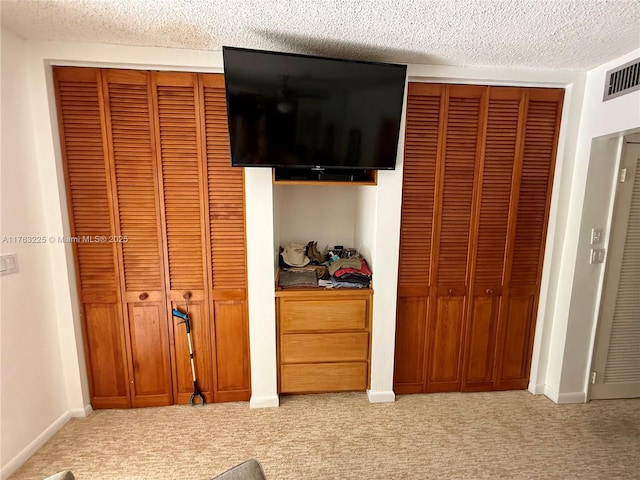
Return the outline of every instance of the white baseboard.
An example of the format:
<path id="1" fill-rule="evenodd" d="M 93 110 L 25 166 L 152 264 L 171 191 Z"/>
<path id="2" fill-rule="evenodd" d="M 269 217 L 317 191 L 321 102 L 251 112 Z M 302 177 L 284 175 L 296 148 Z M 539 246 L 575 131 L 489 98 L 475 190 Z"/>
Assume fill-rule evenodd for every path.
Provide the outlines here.
<path id="1" fill-rule="evenodd" d="M 92 405 L 88 404 L 83 407 L 85 408 L 75 409 L 70 409 L 69 412 L 71 417 L 76 418 L 83 418 L 88 416 L 93 412 Z"/>
<path id="2" fill-rule="evenodd" d="M 561 393 L 557 392 L 549 386 L 545 385 L 543 394 L 553 401 L 558 404 L 585 403 L 587 399 L 587 395 L 586 392 L 575 392 Z"/>
<path id="3" fill-rule="evenodd" d="M 392 391 L 377 391 L 367 390 L 367 395 L 370 403 L 378 403 L 395 402 L 395 393 Z"/>
<path id="4" fill-rule="evenodd" d="M 587 399 L 586 392 L 571 392 L 567 393 L 560 393 L 557 403 L 560 404 L 586 403 Z"/>
<path id="5" fill-rule="evenodd" d="M 2 480 L 6 479 L 20 467 L 43 445 L 58 431 L 69 421 L 72 416 L 71 412 L 67 411 L 57 419 L 12 459 L 2 466 L 0 473 L 0 477 Z"/>
<path id="6" fill-rule="evenodd" d="M 250 408 L 268 408 L 279 407 L 279 398 L 277 394 L 273 396 L 262 396 L 260 397 L 252 396 L 249 403 Z"/>
<path id="7" fill-rule="evenodd" d="M 545 386 L 544 384 L 536 384 L 530 383 L 528 386 L 528 391 L 534 395 L 537 395 L 544 394 Z"/>

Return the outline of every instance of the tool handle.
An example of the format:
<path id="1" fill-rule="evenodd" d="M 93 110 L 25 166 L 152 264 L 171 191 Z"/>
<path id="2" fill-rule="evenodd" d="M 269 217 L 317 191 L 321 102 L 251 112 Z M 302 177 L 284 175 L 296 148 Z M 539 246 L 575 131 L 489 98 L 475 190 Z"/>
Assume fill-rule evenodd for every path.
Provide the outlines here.
<path id="1" fill-rule="evenodd" d="M 176 309 L 172 309 L 172 315 L 174 316 L 182 319 L 182 321 L 177 323 L 184 323 L 186 328 L 187 333 L 190 333 L 191 331 L 189 315 L 180 311 Z"/>

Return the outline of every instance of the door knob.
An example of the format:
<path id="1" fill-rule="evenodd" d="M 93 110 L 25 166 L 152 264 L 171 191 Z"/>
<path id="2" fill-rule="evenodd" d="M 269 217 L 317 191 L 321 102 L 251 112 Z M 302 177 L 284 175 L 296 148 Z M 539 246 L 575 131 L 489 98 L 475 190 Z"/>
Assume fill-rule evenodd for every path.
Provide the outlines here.
<path id="1" fill-rule="evenodd" d="M 493 289 L 489 288 L 488 287 L 485 291 L 486 294 L 488 295 L 492 295 L 493 293 Z"/>
<path id="2" fill-rule="evenodd" d="M 449 295 L 453 295 L 454 293 L 454 289 L 449 289 L 448 292 Z"/>
<path id="3" fill-rule="evenodd" d="M 139 295 L 139 299 L 142 301 L 147 299 L 149 297 L 148 293 L 144 292 L 146 293 L 143 293 Z"/>

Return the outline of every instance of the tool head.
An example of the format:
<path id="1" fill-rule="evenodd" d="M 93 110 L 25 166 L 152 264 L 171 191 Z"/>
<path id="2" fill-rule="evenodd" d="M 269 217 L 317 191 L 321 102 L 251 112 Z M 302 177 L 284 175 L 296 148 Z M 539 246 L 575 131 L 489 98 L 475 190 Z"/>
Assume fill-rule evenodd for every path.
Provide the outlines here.
<path id="1" fill-rule="evenodd" d="M 172 311 L 172 315 L 175 317 L 181 318 L 183 320 L 187 320 L 188 318 L 188 314 L 186 314 L 176 309 L 173 309 Z"/>

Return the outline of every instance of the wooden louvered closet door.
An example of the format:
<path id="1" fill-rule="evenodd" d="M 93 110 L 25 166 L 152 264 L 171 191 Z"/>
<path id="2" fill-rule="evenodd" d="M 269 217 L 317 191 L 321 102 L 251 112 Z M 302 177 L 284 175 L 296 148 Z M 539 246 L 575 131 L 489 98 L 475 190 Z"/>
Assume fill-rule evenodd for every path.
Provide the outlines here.
<path id="1" fill-rule="evenodd" d="M 507 258 L 511 268 L 507 270 L 509 294 L 505 301 L 505 307 L 498 345 L 498 357 L 496 389 L 525 389 L 528 384 L 535 323 L 538 303 L 553 177 L 564 91 L 560 89 L 532 89 L 525 89 L 525 117 L 521 132 L 523 139 L 522 153 L 519 159 L 521 166 L 516 162 L 517 177 L 513 185 L 515 194 L 511 207 L 515 216 L 510 233 Z"/>
<path id="2" fill-rule="evenodd" d="M 519 173 L 518 160 L 520 153 L 522 114 L 524 110 L 523 89 L 489 87 L 488 92 L 488 102 L 483 154 L 480 158 L 477 193 L 477 214 L 474 220 L 471 242 L 474 246 L 470 281 L 472 288 L 469 294 L 469 311 L 467 323 L 462 389 L 466 391 L 479 391 L 492 389 L 495 383 L 495 353 L 500 312 L 503 307 L 502 301 L 507 275 L 505 269 L 510 264 L 505 260 L 511 256 L 507 249 L 509 221 L 513 221 L 512 202 L 512 184 L 517 180 Z"/>
<path id="3" fill-rule="evenodd" d="M 176 308 L 185 311 L 186 306 L 185 295 L 190 295 L 190 307 L 191 331 L 198 384 L 208 402 L 213 402 L 208 296 L 207 267 L 209 263 L 206 246 L 206 210 L 204 190 L 204 167 L 201 141 L 200 104 L 196 74 L 165 72 L 152 73 L 152 81 L 156 107 L 156 145 L 159 161 L 158 177 L 161 185 L 166 256 L 165 275 L 168 301 L 171 309 Z M 172 318 L 174 392 L 177 403 L 188 403 L 193 390 L 193 384 L 185 326 Z"/>
<path id="4" fill-rule="evenodd" d="M 446 104 L 442 125 L 442 150 L 436 182 L 440 194 L 436 202 L 434 223 L 436 235 L 433 251 L 434 270 L 432 283 L 435 287 L 431 292 L 431 307 L 427 318 L 428 334 L 427 359 L 428 371 L 426 390 L 435 392 L 460 390 L 460 385 L 465 312 L 468 305 L 469 275 L 468 267 L 471 221 L 473 217 L 473 206 L 475 172 L 480 155 L 482 132 L 486 99 L 486 88 L 473 86 L 448 86 L 445 90 L 444 97 Z"/>
<path id="5" fill-rule="evenodd" d="M 444 85 L 409 83 L 406 116 L 402 205 L 402 227 L 400 243 L 396 333 L 396 350 L 394 373 L 396 393 L 416 393 L 424 390 L 425 373 L 426 320 L 429 303 L 432 270 L 433 215 L 436 190 L 435 185 L 441 112 L 445 103 L 442 98 Z"/>
<path id="6" fill-rule="evenodd" d="M 394 389 L 399 393 L 442 391 L 470 391 L 525 388 L 527 384 L 553 171 L 563 90 L 467 86 L 410 84 L 408 94 L 400 252 Z"/>
<path id="7" fill-rule="evenodd" d="M 214 379 L 215 396 L 218 401 L 229 401 L 248 400 L 250 396 L 250 380 L 246 256 L 244 196 L 244 169 L 232 168 L 230 164 L 224 83 L 224 76 L 217 74 L 200 74 L 199 79 L 203 108 L 204 128 L 203 141 L 206 158 L 207 202 L 209 226 L 207 245 L 211 268 L 207 272 L 210 276 L 212 330 L 215 372 Z"/>
<path id="8" fill-rule="evenodd" d="M 131 403 L 133 407 L 141 407 L 173 404 L 172 391 L 166 298 L 164 289 L 162 240 L 155 155 L 153 142 L 152 99 L 149 72 L 121 70 L 102 70 L 105 99 L 106 122 L 114 207 L 116 218 L 116 235 L 127 241 L 116 242 L 120 264 L 120 282 L 123 292 L 123 307 L 131 383 Z"/>
<path id="9" fill-rule="evenodd" d="M 71 235 L 81 240 L 73 243 L 84 336 L 84 345 L 93 408 L 118 407 L 130 406 L 129 382 L 118 273 L 116 243 L 90 241 L 98 237 L 108 238 L 115 235 L 115 220 L 110 206 L 112 186 L 108 172 L 107 143 L 103 127 L 104 112 L 99 70 L 67 67 L 53 69 L 59 117 L 59 128 L 70 218 Z"/>
<path id="10" fill-rule="evenodd" d="M 54 72 L 72 235 L 87 238 L 74 244 L 90 388 L 93 408 L 133 407 L 188 403 L 193 390 L 186 329 L 171 314 L 173 307 L 185 311 L 185 294 L 189 294 L 193 347 L 199 385 L 208 402 L 248 400 L 250 395 L 243 169 L 230 168 L 223 76 L 219 75 L 83 68 L 55 67 Z M 103 236 L 107 242 L 88 241 Z"/>

